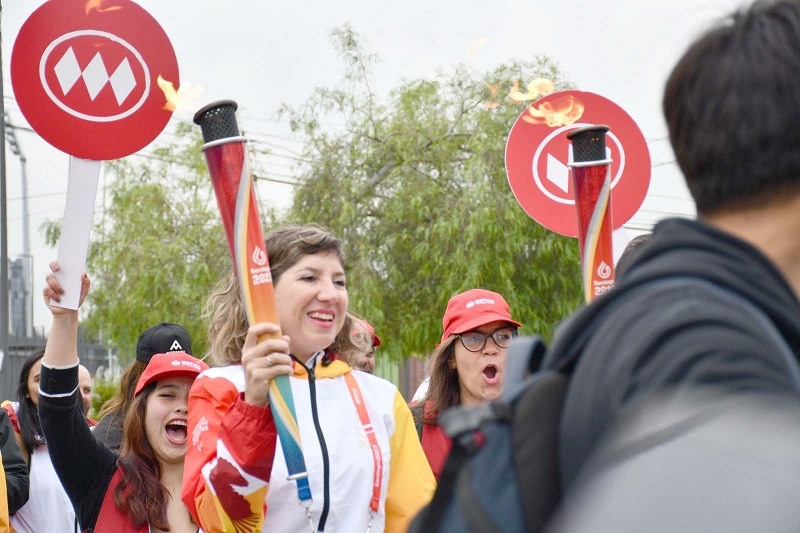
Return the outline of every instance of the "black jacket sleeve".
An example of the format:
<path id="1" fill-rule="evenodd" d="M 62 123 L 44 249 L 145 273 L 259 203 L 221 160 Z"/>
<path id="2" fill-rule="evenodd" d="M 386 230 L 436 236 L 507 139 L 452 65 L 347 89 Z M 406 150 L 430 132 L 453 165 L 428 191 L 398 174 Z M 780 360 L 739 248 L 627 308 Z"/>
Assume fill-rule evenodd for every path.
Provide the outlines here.
<path id="1" fill-rule="evenodd" d="M 9 513 L 14 514 L 29 500 L 29 476 L 27 464 L 14 436 L 14 430 L 8 415 L 5 410 L 0 409 L 0 451 L 6 484 Z"/>
<path id="2" fill-rule="evenodd" d="M 94 437 L 78 405 L 78 365 L 67 368 L 51 368 L 42 364 L 38 409 L 42 428 L 54 468 L 75 510 L 82 528 L 87 529 L 94 527 L 104 497 L 116 469 L 117 455 Z"/>

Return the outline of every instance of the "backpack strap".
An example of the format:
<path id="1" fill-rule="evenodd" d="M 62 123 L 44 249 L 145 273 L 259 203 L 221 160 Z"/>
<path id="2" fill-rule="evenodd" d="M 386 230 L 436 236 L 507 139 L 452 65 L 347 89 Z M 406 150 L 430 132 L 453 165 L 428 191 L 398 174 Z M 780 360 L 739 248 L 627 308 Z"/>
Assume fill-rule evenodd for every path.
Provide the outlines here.
<path id="1" fill-rule="evenodd" d="M 538 370 L 547 351 L 544 341 L 537 335 L 515 337 L 507 352 L 504 389 L 501 397 L 502 401 L 510 403 L 523 392 L 530 381 L 532 374 Z"/>
<path id="2" fill-rule="evenodd" d="M 463 515 L 465 521 L 470 527 L 472 531 L 477 531 L 483 533 L 503 533 L 498 528 L 487 512 L 484 505 L 477 497 L 473 489 L 473 485 L 472 476 L 469 468 L 464 468 L 456 483 L 455 491 L 459 509 Z"/>
<path id="3" fill-rule="evenodd" d="M 422 441 L 423 431 L 423 427 L 424 425 L 422 421 L 424 414 L 424 403 L 418 402 L 409 406 L 410 411 L 411 411 L 415 426 L 420 442 Z"/>

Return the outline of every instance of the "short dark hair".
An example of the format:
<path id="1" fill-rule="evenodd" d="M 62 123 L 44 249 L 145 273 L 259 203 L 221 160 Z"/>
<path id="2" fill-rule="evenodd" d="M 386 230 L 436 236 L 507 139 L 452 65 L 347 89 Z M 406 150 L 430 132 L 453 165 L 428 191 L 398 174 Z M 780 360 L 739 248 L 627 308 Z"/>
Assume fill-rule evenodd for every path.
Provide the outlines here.
<path id="1" fill-rule="evenodd" d="M 652 238 L 652 233 L 647 233 L 638 236 L 629 241 L 619 258 L 615 266 L 615 276 L 618 277 L 622 275 L 628 268 L 635 258 L 639 256 L 645 244 L 647 244 Z"/>
<path id="2" fill-rule="evenodd" d="M 687 50 L 674 68 L 666 84 L 663 102 L 663 109 L 673 149 L 698 211 L 702 215 L 724 210 L 753 207 L 780 200 L 800 190 L 800 18 L 800 2 L 796 0 L 763 0 L 735 12 L 695 41 Z"/>

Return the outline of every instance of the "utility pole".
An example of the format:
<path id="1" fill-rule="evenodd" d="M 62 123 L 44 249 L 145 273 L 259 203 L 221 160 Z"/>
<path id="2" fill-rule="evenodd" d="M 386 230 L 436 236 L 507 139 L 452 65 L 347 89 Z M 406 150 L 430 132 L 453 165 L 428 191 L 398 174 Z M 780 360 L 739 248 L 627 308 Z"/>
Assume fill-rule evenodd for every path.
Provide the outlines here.
<path id="1" fill-rule="evenodd" d="M 19 157 L 21 165 L 22 216 L 23 220 L 22 228 L 23 232 L 23 259 L 24 271 L 23 275 L 25 295 L 25 303 L 24 308 L 25 314 L 23 318 L 25 326 L 22 334 L 29 338 L 33 336 L 33 285 L 32 281 L 33 269 L 33 260 L 30 245 L 30 223 L 28 207 L 28 186 L 26 168 L 26 159 L 16 136 L 15 128 L 11 122 L 7 112 L 4 115 L 5 137 L 13 154 Z"/>
<path id="2" fill-rule="evenodd" d="M 8 261 L 7 222 L 6 158 L 5 141 L 0 150 L 0 280 L 0 375 L 0 383 L 3 387 L 5 395 L 9 397 L 13 393 L 15 379 L 10 373 L 11 365 L 6 363 L 9 356 L 9 292 Z M 4 103 L 4 85 L 2 80 L 4 71 L 2 63 L 2 43 L 0 38 L 0 111 L 5 112 Z M 5 120 L 0 122 L 0 138 L 5 139 Z M 0 2 L 0 21 L 2 21 L 2 6 Z"/>

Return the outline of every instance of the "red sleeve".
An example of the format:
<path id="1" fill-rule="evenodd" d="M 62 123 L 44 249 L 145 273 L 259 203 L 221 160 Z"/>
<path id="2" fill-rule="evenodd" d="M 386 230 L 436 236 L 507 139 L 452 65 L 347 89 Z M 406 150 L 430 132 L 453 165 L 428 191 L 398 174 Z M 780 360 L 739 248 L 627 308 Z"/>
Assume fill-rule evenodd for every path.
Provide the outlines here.
<path id="1" fill-rule="evenodd" d="M 191 438 L 185 460 L 182 499 L 197 523 L 208 533 L 220 531 L 261 532 L 264 515 L 264 504 L 276 448 L 277 434 L 270 408 L 247 404 L 234 385 L 227 378 L 202 376 L 194 382 L 189 398 L 188 429 Z"/>

